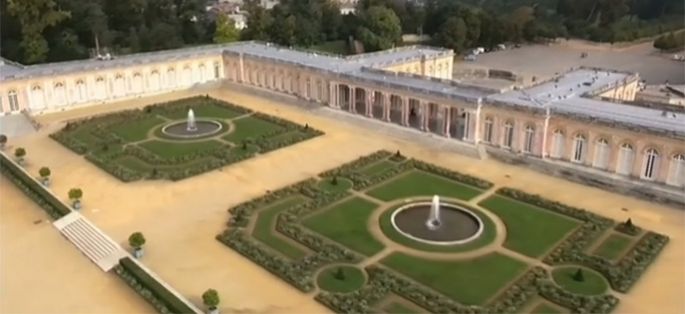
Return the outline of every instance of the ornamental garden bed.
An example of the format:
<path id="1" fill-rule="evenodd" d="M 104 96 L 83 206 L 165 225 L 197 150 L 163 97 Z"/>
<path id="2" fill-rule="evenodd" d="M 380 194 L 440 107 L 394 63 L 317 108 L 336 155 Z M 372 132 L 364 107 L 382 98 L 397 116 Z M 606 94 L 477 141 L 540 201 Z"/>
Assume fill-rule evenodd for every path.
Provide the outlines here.
<path id="1" fill-rule="evenodd" d="M 63 129 L 51 135 L 52 138 L 121 180 L 126 182 L 144 179 L 159 179 L 178 180 L 216 169 L 245 159 L 315 137 L 324 133 L 305 125 L 301 125 L 276 117 L 252 111 L 246 108 L 207 97 L 198 96 L 159 104 L 150 105 L 140 109 L 127 110 L 68 122 Z M 196 134 L 184 127 L 187 122 L 189 109 L 192 109 L 197 122 L 210 121 L 216 126 L 216 133 Z M 180 131 L 188 134 L 176 136 L 165 133 L 165 127 L 174 124 L 181 124 Z"/>

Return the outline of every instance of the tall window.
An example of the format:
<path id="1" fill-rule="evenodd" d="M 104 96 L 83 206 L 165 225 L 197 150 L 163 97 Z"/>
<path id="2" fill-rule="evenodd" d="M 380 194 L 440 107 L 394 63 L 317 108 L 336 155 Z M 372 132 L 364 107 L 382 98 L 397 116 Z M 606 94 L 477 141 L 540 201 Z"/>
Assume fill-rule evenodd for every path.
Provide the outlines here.
<path id="1" fill-rule="evenodd" d="M 17 92 L 14 90 L 10 90 L 8 94 L 9 105 L 10 107 L 10 111 L 17 111 L 19 110 L 19 106 L 17 96 Z"/>
<path id="2" fill-rule="evenodd" d="M 58 106 L 66 104 L 67 99 L 66 98 L 66 91 L 63 83 L 59 82 L 54 85 L 53 90 L 54 97 L 54 101 Z"/>
<path id="3" fill-rule="evenodd" d="M 669 174 L 669 178 L 668 183 L 675 186 L 685 186 L 685 155 L 681 154 L 676 154 L 671 158 L 671 162 Z"/>
<path id="4" fill-rule="evenodd" d="M 575 136 L 574 141 L 574 152 L 573 156 L 572 161 L 576 162 L 581 163 L 584 161 L 586 153 L 586 139 L 583 135 L 579 134 Z"/>
<path id="5" fill-rule="evenodd" d="M 279 72 L 280 85 L 280 89 L 281 91 L 285 91 L 285 81 L 284 76 L 282 71 Z"/>
<path id="6" fill-rule="evenodd" d="M 616 173 L 623 175 L 631 175 L 634 161 L 634 151 L 632 145 L 627 143 L 623 143 L 619 150 L 619 155 L 617 169 Z"/>
<path id="7" fill-rule="evenodd" d="M 83 80 L 78 80 L 76 83 L 76 87 L 77 91 L 76 96 L 77 94 L 78 101 L 86 101 L 87 97 L 87 89 L 86 85 Z"/>
<path id="8" fill-rule="evenodd" d="M 218 62 L 214 62 L 214 77 L 215 79 L 219 79 L 220 77 L 220 67 Z"/>
<path id="9" fill-rule="evenodd" d="M 176 76 L 175 71 L 173 68 L 169 68 L 167 71 L 166 80 L 166 84 L 168 88 L 172 88 L 175 87 L 176 83 Z"/>
<path id="10" fill-rule="evenodd" d="M 646 151 L 644 160 L 643 165 L 643 170 L 642 175 L 643 179 L 653 180 L 657 176 L 658 172 L 659 160 L 659 152 L 654 149 L 650 149 Z"/>
<path id="11" fill-rule="evenodd" d="M 507 121 L 504 126 L 504 131 L 503 146 L 506 148 L 511 148 L 513 143 L 514 130 L 514 126 L 512 122 L 508 121 Z"/>
<path id="12" fill-rule="evenodd" d="M 37 85 L 32 87 L 31 91 L 31 95 L 32 107 L 41 108 L 43 107 L 44 103 L 44 95 L 41 87 Z"/>
<path id="13" fill-rule="evenodd" d="M 490 117 L 486 117 L 484 124 L 483 137 L 483 141 L 488 143 L 492 143 L 493 131 L 493 119 Z"/>
<path id="14" fill-rule="evenodd" d="M 529 125 L 526 128 L 525 133 L 524 152 L 530 153 L 533 151 L 534 137 L 535 133 L 535 129 L 533 126 Z"/>
<path id="15" fill-rule="evenodd" d="M 553 148 L 551 154 L 550 154 L 552 158 L 560 158 L 564 155 L 565 137 L 563 131 L 559 129 L 558 129 L 554 131 L 553 138 Z"/>
<path id="16" fill-rule="evenodd" d="M 610 149 L 608 142 L 605 138 L 601 138 L 597 140 L 595 147 L 595 154 L 593 160 L 593 166 L 600 169 L 607 169 L 609 161 Z"/>

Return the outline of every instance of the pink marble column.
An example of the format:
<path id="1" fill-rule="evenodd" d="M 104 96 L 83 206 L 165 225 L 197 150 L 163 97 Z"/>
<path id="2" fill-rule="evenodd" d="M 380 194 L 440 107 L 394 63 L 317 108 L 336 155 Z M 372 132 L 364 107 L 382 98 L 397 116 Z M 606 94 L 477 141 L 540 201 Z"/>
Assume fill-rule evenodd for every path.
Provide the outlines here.
<path id="1" fill-rule="evenodd" d="M 402 109 L 402 125 L 407 126 L 409 126 L 409 99 L 406 97 L 401 97 Z"/>
<path id="2" fill-rule="evenodd" d="M 373 111 L 374 99 L 375 101 L 374 94 L 376 94 L 372 91 L 367 91 L 366 94 L 366 105 L 365 103 L 366 115 L 368 117 L 373 117 Z"/>
<path id="3" fill-rule="evenodd" d="M 383 119 L 388 122 L 390 121 L 391 104 L 390 101 L 390 95 L 386 93 L 382 93 L 383 116 Z"/>
<path id="4" fill-rule="evenodd" d="M 349 100 L 350 106 L 349 104 L 348 110 L 349 112 L 354 113 L 356 112 L 356 98 L 355 87 L 349 86 L 348 85 L 349 89 L 348 91 L 349 93 Z"/>
<path id="5" fill-rule="evenodd" d="M 429 103 L 421 101 L 420 102 L 420 106 L 422 113 L 422 128 L 421 126 L 422 131 L 429 131 L 430 108 Z"/>
<path id="6" fill-rule="evenodd" d="M 443 118 L 444 124 L 444 131 L 443 129 L 444 135 L 445 137 L 449 138 L 451 137 L 450 132 L 451 119 L 450 112 L 450 107 L 448 106 L 444 106 L 444 114 Z"/>

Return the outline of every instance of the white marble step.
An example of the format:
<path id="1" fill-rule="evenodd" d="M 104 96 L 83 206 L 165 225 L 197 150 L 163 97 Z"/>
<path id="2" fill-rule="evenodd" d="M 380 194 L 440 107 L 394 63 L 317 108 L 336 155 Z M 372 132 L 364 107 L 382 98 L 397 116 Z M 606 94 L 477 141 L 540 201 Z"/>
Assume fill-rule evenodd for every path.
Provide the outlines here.
<path id="1" fill-rule="evenodd" d="M 93 225 L 78 212 L 74 211 L 69 214 L 54 222 L 54 226 L 86 256 L 103 270 L 108 271 L 118 264 L 119 259 L 123 257 L 127 254 L 119 245 Z"/>

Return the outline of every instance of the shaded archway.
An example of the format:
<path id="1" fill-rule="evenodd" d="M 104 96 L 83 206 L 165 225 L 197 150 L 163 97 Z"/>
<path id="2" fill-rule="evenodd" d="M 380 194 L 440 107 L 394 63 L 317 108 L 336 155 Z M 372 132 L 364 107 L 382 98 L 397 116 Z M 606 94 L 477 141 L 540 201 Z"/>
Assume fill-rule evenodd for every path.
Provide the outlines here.
<path id="1" fill-rule="evenodd" d="M 383 94 L 377 91 L 373 93 L 372 114 L 372 116 L 377 119 L 382 120 L 384 117 L 384 113 Z"/>
<path id="2" fill-rule="evenodd" d="M 339 84 L 338 87 L 338 104 L 341 109 L 347 111 L 351 110 L 350 109 L 351 100 L 350 95 L 351 94 L 349 86 L 343 84 Z"/>
<path id="3" fill-rule="evenodd" d="M 449 115 L 450 123 L 449 133 L 451 137 L 456 139 L 463 140 L 465 123 L 464 122 L 466 113 L 458 108 L 451 107 L 449 111 Z"/>
<path id="4" fill-rule="evenodd" d="M 428 107 L 428 131 L 440 135 L 445 135 L 445 123 L 446 121 L 445 116 L 447 115 L 446 110 L 442 108 L 437 104 L 433 103 L 429 103 L 427 109 Z"/>
<path id="5" fill-rule="evenodd" d="M 420 101 L 416 99 L 410 98 L 409 101 L 409 116 L 408 118 L 410 127 L 422 130 L 423 118 L 424 113 Z"/>
<path id="6" fill-rule="evenodd" d="M 403 106 L 401 97 L 396 95 L 391 95 L 390 98 L 390 121 L 395 124 L 402 125 L 402 114 Z"/>
<path id="7" fill-rule="evenodd" d="M 354 112 L 358 114 L 365 115 L 366 111 L 366 108 L 367 94 L 366 90 L 362 88 L 355 88 L 354 93 Z"/>

